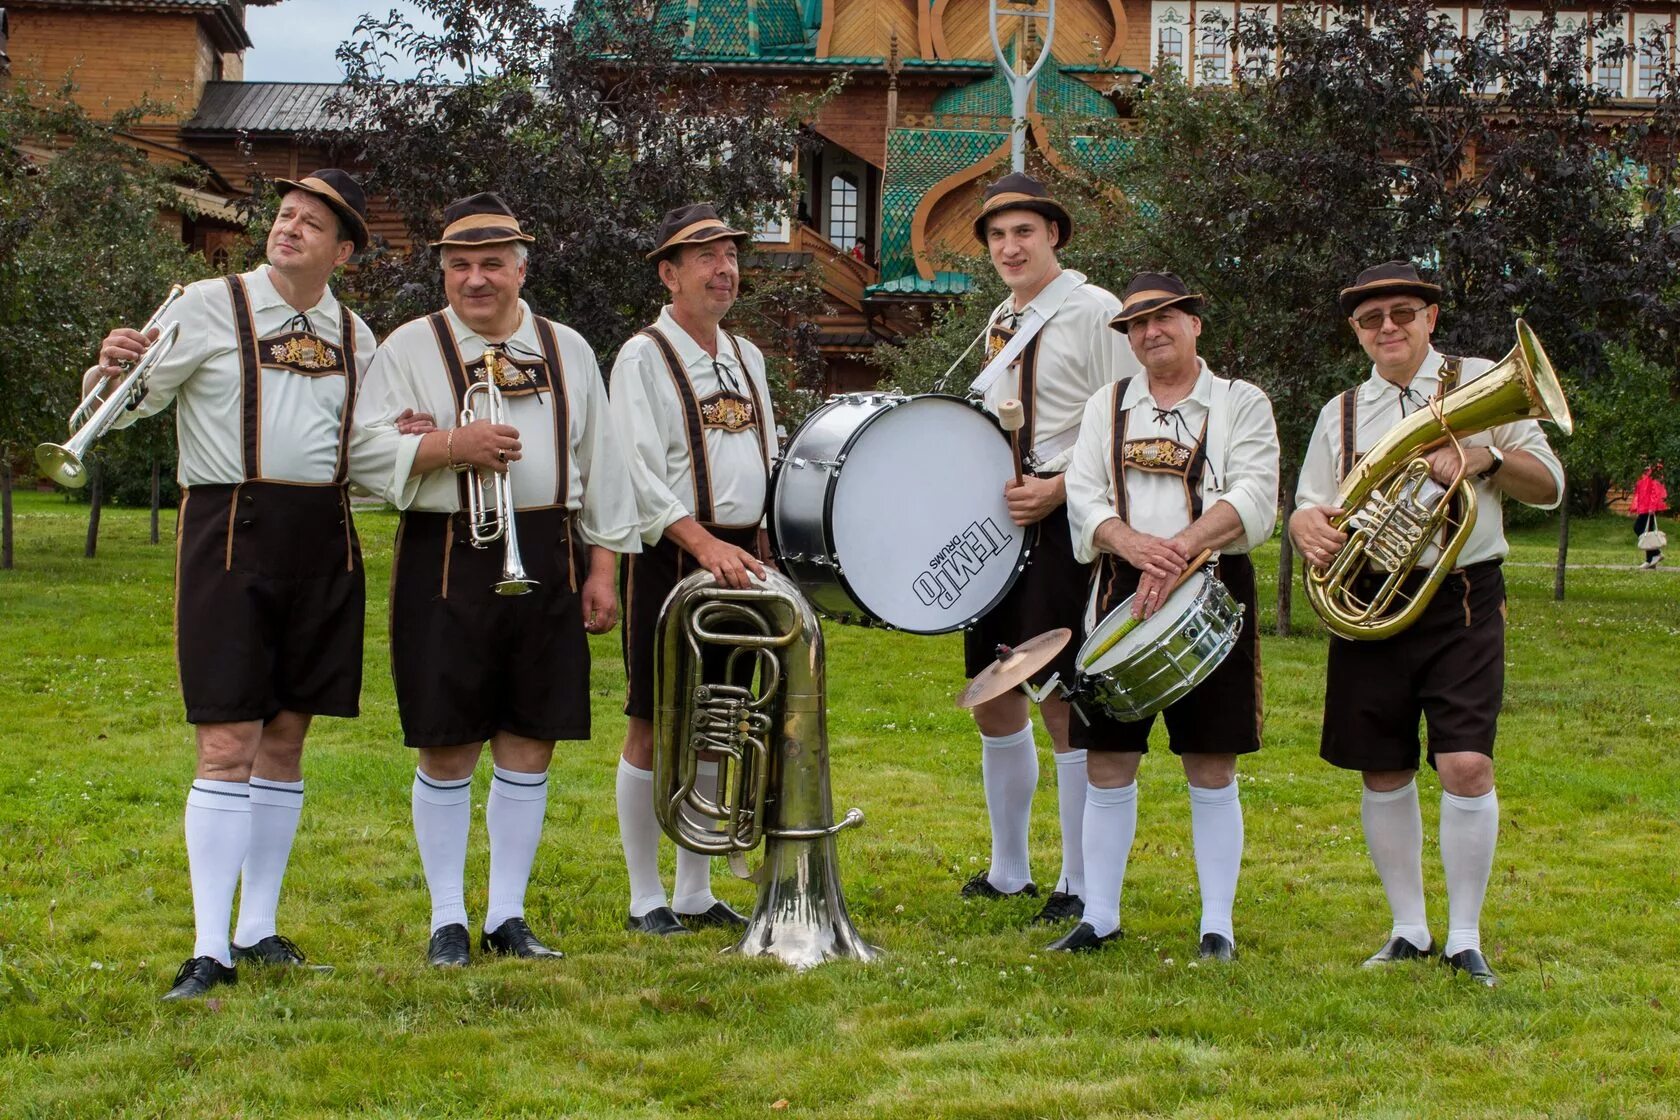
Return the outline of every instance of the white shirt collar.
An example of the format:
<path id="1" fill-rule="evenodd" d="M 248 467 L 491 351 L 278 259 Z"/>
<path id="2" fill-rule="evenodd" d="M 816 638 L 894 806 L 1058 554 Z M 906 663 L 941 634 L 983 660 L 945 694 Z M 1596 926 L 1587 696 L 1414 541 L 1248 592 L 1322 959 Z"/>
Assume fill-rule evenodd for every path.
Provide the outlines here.
<path id="1" fill-rule="evenodd" d="M 521 318 L 518 326 L 512 335 L 497 346 L 505 346 L 509 343 L 515 344 L 512 348 L 516 354 L 526 357 L 541 355 L 540 344 L 536 336 L 532 314 L 527 303 L 521 298 L 519 305 Z M 477 342 L 480 348 L 488 347 L 489 343 L 461 319 L 452 306 L 445 305 L 444 314 L 459 347 L 467 341 Z"/>
<path id="2" fill-rule="evenodd" d="M 253 312 L 281 306 L 289 306 L 278 291 L 271 278 L 271 266 L 265 264 L 243 276 Z M 320 300 L 305 312 L 312 322 L 321 325 L 336 324 L 341 314 L 339 303 L 329 284 L 324 289 Z"/>
<path id="3" fill-rule="evenodd" d="M 1440 371 L 1444 358 L 1432 345 L 1408 385 L 1414 394 L 1428 398 L 1433 396 L 1438 385 Z M 1402 390 L 1381 376 L 1373 365 L 1368 379 L 1360 386 L 1358 399 L 1363 403 L 1377 403 L 1386 396 L 1398 398 L 1402 395 Z"/>
<path id="4" fill-rule="evenodd" d="M 713 359 L 675 319 L 670 305 L 664 305 L 661 310 L 656 325 L 669 340 L 686 370 L 697 367 L 708 368 Z M 727 364 L 732 368 L 738 368 L 733 348 L 728 342 L 726 334 L 720 324 L 714 341 L 717 361 Z"/>
<path id="5" fill-rule="evenodd" d="M 1191 392 L 1179 402 L 1191 401 L 1208 408 L 1211 402 L 1213 373 L 1204 359 L 1197 357 L 1199 373 Z M 1133 377 L 1127 387 L 1121 407 L 1126 411 L 1145 403 L 1150 407 L 1155 407 L 1153 395 L 1149 388 L 1147 372 L 1140 376 Z"/>
<path id="6" fill-rule="evenodd" d="M 1048 318 L 1058 309 L 1072 290 L 1086 283 L 1087 279 L 1084 274 L 1072 269 L 1064 269 L 1031 300 L 1023 311 L 1036 308 L 1042 316 Z M 1005 302 L 1005 314 L 1011 315 L 1015 314 L 1013 297 Z"/>

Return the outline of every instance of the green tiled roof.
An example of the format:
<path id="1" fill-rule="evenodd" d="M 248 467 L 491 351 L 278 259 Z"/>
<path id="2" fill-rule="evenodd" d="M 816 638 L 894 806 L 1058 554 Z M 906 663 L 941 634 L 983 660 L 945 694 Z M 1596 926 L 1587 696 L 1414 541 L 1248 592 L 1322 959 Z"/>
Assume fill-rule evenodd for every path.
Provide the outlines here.
<path id="1" fill-rule="evenodd" d="M 890 281 L 886 281 L 868 286 L 865 292 L 869 295 L 964 295 L 974 287 L 973 279 L 967 273 L 947 272 L 938 272 L 932 281 L 925 280 L 915 273 Z"/>
<path id="2" fill-rule="evenodd" d="M 915 211 L 928 190 L 945 177 L 979 162 L 1007 142 L 1007 130 L 951 130 L 895 129 L 888 136 L 885 177 L 883 187 L 881 247 L 881 275 L 899 277 L 917 273 L 910 243 L 910 227 Z"/>
<path id="3" fill-rule="evenodd" d="M 653 19 L 672 28 L 681 40 L 682 55 L 700 58 L 751 61 L 774 59 L 806 59 L 813 54 L 816 29 L 820 24 L 820 0 L 816 3 L 816 24 L 810 24 L 809 0 L 659 0 Z M 590 0 L 578 0 L 591 8 Z"/>
<path id="4" fill-rule="evenodd" d="M 1111 118 L 1117 116 L 1116 108 L 1106 97 L 1079 79 L 1069 76 L 1053 57 L 1046 62 L 1036 81 L 1033 93 L 1034 108 L 1042 114 L 1049 116 L 1065 116 L 1079 118 Z"/>

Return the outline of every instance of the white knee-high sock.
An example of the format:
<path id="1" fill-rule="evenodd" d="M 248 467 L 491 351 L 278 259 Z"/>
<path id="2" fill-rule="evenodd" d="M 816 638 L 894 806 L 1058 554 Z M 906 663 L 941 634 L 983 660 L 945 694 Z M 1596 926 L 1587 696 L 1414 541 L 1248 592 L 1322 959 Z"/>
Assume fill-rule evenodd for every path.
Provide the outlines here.
<path id="1" fill-rule="evenodd" d="M 1450 956 L 1467 949 L 1480 949 L 1479 922 L 1494 859 L 1499 821 L 1499 808 L 1496 790 L 1477 797 L 1462 797 L 1442 791 L 1440 847 L 1448 894 L 1449 924 L 1445 953 Z"/>
<path id="2" fill-rule="evenodd" d="M 1029 832 L 1032 801 L 1038 783 L 1039 765 L 1031 721 L 1014 734 L 998 737 L 982 735 L 982 774 L 992 839 L 988 881 L 1005 894 L 1018 891 L 1031 881 L 1029 849 Z"/>
<path id="3" fill-rule="evenodd" d="M 1421 864 L 1422 844 L 1422 821 L 1415 779 L 1396 791 L 1380 792 L 1364 788 L 1362 802 L 1362 821 L 1369 852 L 1390 904 L 1393 922 L 1390 937 L 1402 937 L 1420 949 L 1430 946 Z"/>
<path id="4" fill-rule="evenodd" d="M 494 767 L 486 814 L 490 853 L 488 902 L 484 926 L 485 932 L 492 932 L 509 918 L 524 916 L 524 903 L 532 865 L 542 834 L 548 794 L 548 777 L 546 773 L 525 773 Z"/>
<path id="5" fill-rule="evenodd" d="M 691 851 L 678 844 L 671 905 L 678 914 L 701 914 L 718 902 L 711 888 L 712 856 Z M 699 796 L 716 801 L 719 769 L 717 761 L 700 760 L 696 764 L 695 788 Z M 682 813 L 691 823 L 710 830 L 716 825 L 691 812 L 685 807 Z"/>
<path id="6" fill-rule="evenodd" d="M 1087 793 L 1086 751 L 1081 749 L 1055 753 L 1059 815 L 1061 827 L 1062 864 L 1055 890 L 1083 898 L 1085 887 L 1085 875 L 1083 853 L 1083 822 Z"/>
<path id="7" fill-rule="evenodd" d="M 1193 839 L 1202 906 L 1200 934 L 1219 933 L 1234 945 L 1233 907 L 1243 854 L 1244 825 L 1237 781 L 1222 788 L 1189 787 Z"/>
<path id="8" fill-rule="evenodd" d="M 250 783 L 250 842 L 242 870 L 238 915 L 233 944 L 248 946 L 277 933 L 276 919 L 278 900 L 303 805 L 304 784 L 301 780 L 290 782 L 252 776 Z"/>
<path id="9" fill-rule="evenodd" d="M 616 788 L 617 812 L 630 890 L 630 915 L 639 917 L 667 904 L 658 866 L 658 847 L 661 830 L 654 812 L 651 770 L 640 769 L 621 757 L 618 768 Z"/>
<path id="10" fill-rule="evenodd" d="M 471 815 L 470 805 L 471 779 L 443 780 L 433 778 L 417 768 L 412 790 L 411 805 L 415 835 L 431 900 L 431 931 L 453 924 L 468 925 L 464 900 L 464 875 Z"/>
<path id="11" fill-rule="evenodd" d="M 1136 831 L 1138 790 L 1136 781 L 1129 785 L 1112 789 L 1088 785 L 1086 807 L 1083 820 L 1083 848 L 1086 864 L 1086 889 L 1083 921 L 1090 924 L 1098 936 L 1107 935 L 1119 927 L 1120 902 L 1126 868 Z"/>
<path id="12" fill-rule="evenodd" d="M 194 957 L 211 956 L 227 966 L 232 964 L 228 935 L 234 894 L 251 837 L 250 797 L 248 783 L 199 779 L 193 781 L 187 800 L 184 825 L 195 920 Z"/>

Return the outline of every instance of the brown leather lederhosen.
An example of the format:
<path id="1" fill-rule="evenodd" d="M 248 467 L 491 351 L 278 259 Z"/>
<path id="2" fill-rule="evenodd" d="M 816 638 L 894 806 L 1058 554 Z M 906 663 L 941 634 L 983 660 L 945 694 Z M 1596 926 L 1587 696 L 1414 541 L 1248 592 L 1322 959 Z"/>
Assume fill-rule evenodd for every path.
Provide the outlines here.
<path id="1" fill-rule="evenodd" d="M 621 645 L 627 680 L 626 714 L 640 719 L 652 719 L 655 632 L 660 609 L 675 584 L 695 570 L 694 559 L 671 539 L 664 538 L 640 552 L 625 557 L 620 569 L 620 596 L 623 607 Z M 638 333 L 652 342 L 660 354 L 675 391 L 683 416 L 693 478 L 694 519 L 713 536 L 757 555 L 759 520 L 743 525 L 719 525 L 715 519 L 714 488 L 705 441 L 705 428 L 701 401 L 675 347 L 658 327 L 647 327 Z M 771 439 L 762 397 L 733 335 L 727 336 L 751 396 L 754 423 L 767 479 L 769 474 Z M 702 668 L 709 673 L 714 667 L 709 662 Z"/>
<path id="2" fill-rule="evenodd" d="M 182 493 L 177 538 L 176 648 L 189 722 L 232 722 L 270 718 L 280 710 L 349 717 L 358 713 L 365 592 L 360 551 L 348 502 L 349 433 L 356 399 L 356 321 L 348 309 L 340 309 L 340 344 L 336 346 L 308 330 L 289 330 L 268 338 L 258 337 L 249 295 L 241 276 L 225 277 L 240 365 L 242 482 L 187 487 Z M 266 478 L 262 471 L 262 394 L 265 369 L 285 371 L 288 376 L 343 377 L 345 387 L 333 479 L 312 483 Z"/>

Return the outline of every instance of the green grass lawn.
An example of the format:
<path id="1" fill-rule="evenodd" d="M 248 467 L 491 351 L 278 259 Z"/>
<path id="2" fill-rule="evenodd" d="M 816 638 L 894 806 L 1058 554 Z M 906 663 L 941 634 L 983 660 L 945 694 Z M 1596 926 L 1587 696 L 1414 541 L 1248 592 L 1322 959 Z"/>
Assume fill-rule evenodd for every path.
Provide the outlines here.
<path id="1" fill-rule="evenodd" d="M 0 579 L 0 1114 L 7 1116 L 554 1116 L 1085 1117 L 1089 1116 L 1672 1117 L 1680 1114 L 1680 686 L 1680 575 L 1639 571 L 1626 519 L 1577 522 L 1571 562 L 1626 567 L 1572 571 L 1565 602 L 1551 600 L 1551 556 L 1555 526 L 1518 533 L 1511 568 L 1509 673 L 1498 759 L 1504 828 L 1482 931 L 1504 988 L 1481 991 L 1433 964 L 1366 973 L 1355 966 L 1387 936 L 1388 911 L 1360 835 L 1357 779 L 1316 758 L 1325 640 L 1297 595 L 1298 637 L 1266 640 L 1267 746 L 1242 766 L 1248 845 L 1236 916 L 1240 959 L 1228 968 L 1196 965 L 1197 902 L 1184 778 L 1161 741 L 1142 772 L 1141 819 L 1122 908 L 1127 939 L 1103 953 L 1070 959 L 1041 950 L 1055 934 L 1026 925 L 1034 904 L 966 902 L 956 892 L 987 856 L 977 739 L 951 698 L 960 686 L 960 640 L 828 628 L 830 717 L 836 808 L 863 807 L 868 823 L 839 837 L 840 870 L 856 925 L 888 953 L 877 965 L 831 964 L 803 975 L 720 956 L 722 932 L 662 944 L 621 931 L 627 895 L 614 815 L 614 767 L 623 726 L 617 634 L 595 640 L 595 741 L 560 746 L 528 917 L 569 956 L 545 967 L 491 962 L 442 976 L 423 966 L 429 909 L 407 815 L 413 756 L 401 746 L 387 663 L 384 595 L 394 517 L 360 514 L 371 592 L 362 719 L 319 721 L 307 759 L 308 801 L 281 910 L 281 930 L 339 970 L 329 977 L 245 973 L 221 998 L 188 1006 L 157 1003 L 193 938 L 180 818 L 193 761 L 170 650 L 172 548 L 145 543 L 145 511 L 107 511 L 98 559 L 80 558 L 85 508 L 26 494 L 17 503 L 17 568 Z M 1044 748 L 1033 848 L 1041 884 L 1059 863 L 1053 768 Z M 1436 936 L 1444 935 L 1445 901 L 1434 835 L 1439 786 L 1425 777 L 1426 875 Z M 476 817 L 468 908 L 482 917 L 486 844 Z M 719 865 L 718 892 L 744 910 L 752 895 Z M 1268 616 L 1277 548 L 1260 552 Z"/>

